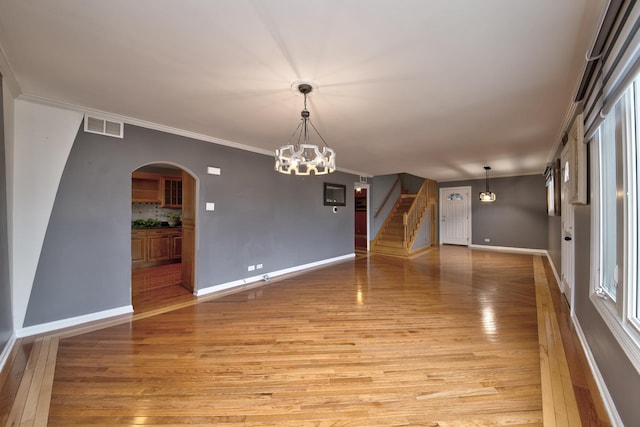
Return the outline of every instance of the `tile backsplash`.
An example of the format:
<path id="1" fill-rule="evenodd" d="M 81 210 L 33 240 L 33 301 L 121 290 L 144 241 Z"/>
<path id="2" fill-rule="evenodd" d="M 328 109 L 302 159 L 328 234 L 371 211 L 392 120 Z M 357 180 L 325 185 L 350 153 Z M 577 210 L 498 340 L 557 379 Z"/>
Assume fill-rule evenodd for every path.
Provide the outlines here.
<path id="1" fill-rule="evenodd" d="M 160 203 L 151 203 L 133 202 L 132 205 L 132 221 L 134 220 L 141 219 L 145 220 L 151 218 L 160 221 L 167 221 L 166 213 L 171 213 L 180 214 L 182 209 L 160 207 Z"/>

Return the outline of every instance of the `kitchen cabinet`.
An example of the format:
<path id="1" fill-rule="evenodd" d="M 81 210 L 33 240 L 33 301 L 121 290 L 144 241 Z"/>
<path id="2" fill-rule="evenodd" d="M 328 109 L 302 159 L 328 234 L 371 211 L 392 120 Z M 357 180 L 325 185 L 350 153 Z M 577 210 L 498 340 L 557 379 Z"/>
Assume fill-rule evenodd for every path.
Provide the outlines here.
<path id="1" fill-rule="evenodd" d="M 171 258 L 176 259 L 181 259 L 182 253 L 182 236 L 180 235 L 175 235 L 171 237 L 170 248 L 170 254 Z"/>
<path id="2" fill-rule="evenodd" d="M 171 238 L 170 234 L 170 230 L 163 230 L 161 229 L 155 230 L 147 230 L 148 252 L 148 261 L 152 262 L 165 261 L 170 259 L 170 243 Z"/>
<path id="3" fill-rule="evenodd" d="M 160 188 L 161 184 L 161 177 L 158 175 L 140 172 L 133 172 L 132 177 L 132 202 L 154 202 L 161 203 L 161 198 Z"/>
<path id="4" fill-rule="evenodd" d="M 162 197 L 161 204 L 162 207 L 175 208 L 182 208 L 182 181 L 181 177 L 176 177 L 162 176 L 161 179 L 161 193 Z"/>
<path id="5" fill-rule="evenodd" d="M 146 260 L 147 246 L 146 230 L 132 230 L 131 247 L 131 257 L 132 263 L 139 262 L 143 262 Z"/>
<path id="6" fill-rule="evenodd" d="M 181 261 L 182 237 L 182 232 L 180 227 L 168 227 L 166 228 L 156 228 L 132 230 L 131 248 L 131 253 L 132 269 L 165 264 Z"/>
<path id="7" fill-rule="evenodd" d="M 133 172 L 132 177 L 132 202 L 143 202 L 160 203 L 160 207 L 175 208 L 182 208 L 182 178 L 178 176 L 165 176 L 143 172 Z"/>

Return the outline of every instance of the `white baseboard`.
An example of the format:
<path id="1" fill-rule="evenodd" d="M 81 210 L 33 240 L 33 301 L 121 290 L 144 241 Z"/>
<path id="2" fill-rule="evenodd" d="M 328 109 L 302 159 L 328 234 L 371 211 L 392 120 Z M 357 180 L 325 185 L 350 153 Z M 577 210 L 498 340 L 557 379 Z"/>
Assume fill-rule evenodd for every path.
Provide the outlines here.
<path id="1" fill-rule="evenodd" d="M 355 258 L 355 253 L 350 254 L 314 262 L 280 270 L 269 272 L 265 272 L 257 275 L 234 281 L 211 286 L 206 288 L 198 289 L 193 293 L 197 296 L 200 296 L 233 288 L 240 287 L 263 280 L 267 280 L 278 276 L 298 272 L 328 264 Z M 264 279 L 266 275 L 269 279 Z"/>
<path id="2" fill-rule="evenodd" d="M 86 323 L 126 314 L 132 313 L 133 309 L 132 305 L 125 306 L 88 314 L 46 323 L 36 325 L 22 328 L 16 331 L 16 336 L 20 338 L 49 332 L 74 326 Z"/>
<path id="3" fill-rule="evenodd" d="M 591 370 L 593 376 L 603 401 L 606 410 L 608 414 L 613 427 L 625 427 L 617 411 L 613 400 L 609 392 L 605 382 L 598 368 L 597 364 L 589 346 L 578 319 L 575 315 L 571 315 L 571 319 Z"/>
<path id="4" fill-rule="evenodd" d="M 554 276 L 556 280 L 557 286 L 560 287 L 561 285 L 560 277 L 558 273 L 555 265 L 550 255 L 547 250 L 547 252 L 546 255 L 553 272 Z"/>
<path id="5" fill-rule="evenodd" d="M 5 347 L 0 355 L 0 370 L 1 372 L 5 365 L 16 341 L 16 337 L 15 333 L 12 333 L 12 335 L 5 346 Z"/>
<path id="6" fill-rule="evenodd" d="M 31 326 L 18 329 L 15 333 L 14 341 L 18 338 L 46 333 L 95 321 L 102 320 L 112 317 L 133 313 L 133 309 L 132 305 L 117 308 L 41 324 Z M 317 267 L 324 265 L 355 258 L 355 253 L 345 255 L 323 260 L 281 270 L 270 272 L 265 272 L 258 275 L 201 289 L 196 290 L 194 294 L 198 296 L 233 288 L 243 286 L 263 280 L 265 280 L 265 276 L 271 278 Z"/>
<path id="7" fill-rule="evenodd" d="M 495 246 L 485 245 L 471 244 L 468 248 L 506 252 L 520 253 L 529 254 L 546 255 L 547 251 L 543 249 L 537 249 L 523 248 L 511 247 Z"/>

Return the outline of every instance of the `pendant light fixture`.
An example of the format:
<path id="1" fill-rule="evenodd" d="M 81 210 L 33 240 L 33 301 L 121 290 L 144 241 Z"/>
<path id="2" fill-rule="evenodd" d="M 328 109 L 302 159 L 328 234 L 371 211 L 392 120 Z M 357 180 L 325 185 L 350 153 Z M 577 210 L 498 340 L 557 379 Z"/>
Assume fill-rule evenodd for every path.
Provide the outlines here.
<path id="1" fill-rule="evenodd" d="M 488 174 L 492 167 L 486 166 L 484 168 L 486 172 L 485 179 L 486 186 L 486 190 L 484 192 L 480 192 L 479 194 L 479 198 L 481 202 L 494 202 L 496 199 L 496 194 L 490 191 L 489 188 L 489 179 Z"/>
<path id="2" fill-rule="evenodd" d="M 283 174 L 306 175 L 324 175 L 335 171 L 335 151 L 329 147 L 319 132 L 310 120 L 310 114 L 307 108 L 307 95 L 313 91 L 312 83 L 300 82 L 297 86 L 297 90 L 304 95 L 304 108 L 301 113 L 301 121 L 292 134 L 287 145 L 284 145 L 275 150 L 275 170 Z M 324 145 L 323 147 L 309 143 L 309 124 L 317 134 Z"/>

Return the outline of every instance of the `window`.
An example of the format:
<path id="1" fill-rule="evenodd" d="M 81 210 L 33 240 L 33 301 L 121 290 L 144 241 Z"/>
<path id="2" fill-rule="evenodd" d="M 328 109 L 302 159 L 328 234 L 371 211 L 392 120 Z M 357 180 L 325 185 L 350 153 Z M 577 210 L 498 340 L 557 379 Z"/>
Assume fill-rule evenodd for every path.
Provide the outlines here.
<path id="1" fill-rule="evenodd" d="M 602 125 L 601 129 L 599 166 L 600 172 L 600 203 L 599 207 L 600 221 L 600 238 L 601 246 L 608 249 L 600 252 L 600 284 L 603 290 L 612 300 L 616 301 L 616 291 L 618 279 L 617 274 L 617 263 L 616 206 L 617 193 L 616 170 L 616 137 L 616 114 L 609 114 Z"/>
<path id="2" fill-rule="evenodd" d="M 636 130 L 640 121 L 640 78 L 636 78 L 609 112 L 591 141 L 591 180 L 593 184 L 592 231 L 593 248 L 592 273 L 593 284 L 592 301 L 636 368 L 640 373 L 640 278 L 638 272 L 640 235 L 638 231 L 638 217 L 640 198 L 638 178 L 640 165 L 638 154 L 640 148 Z"/>

